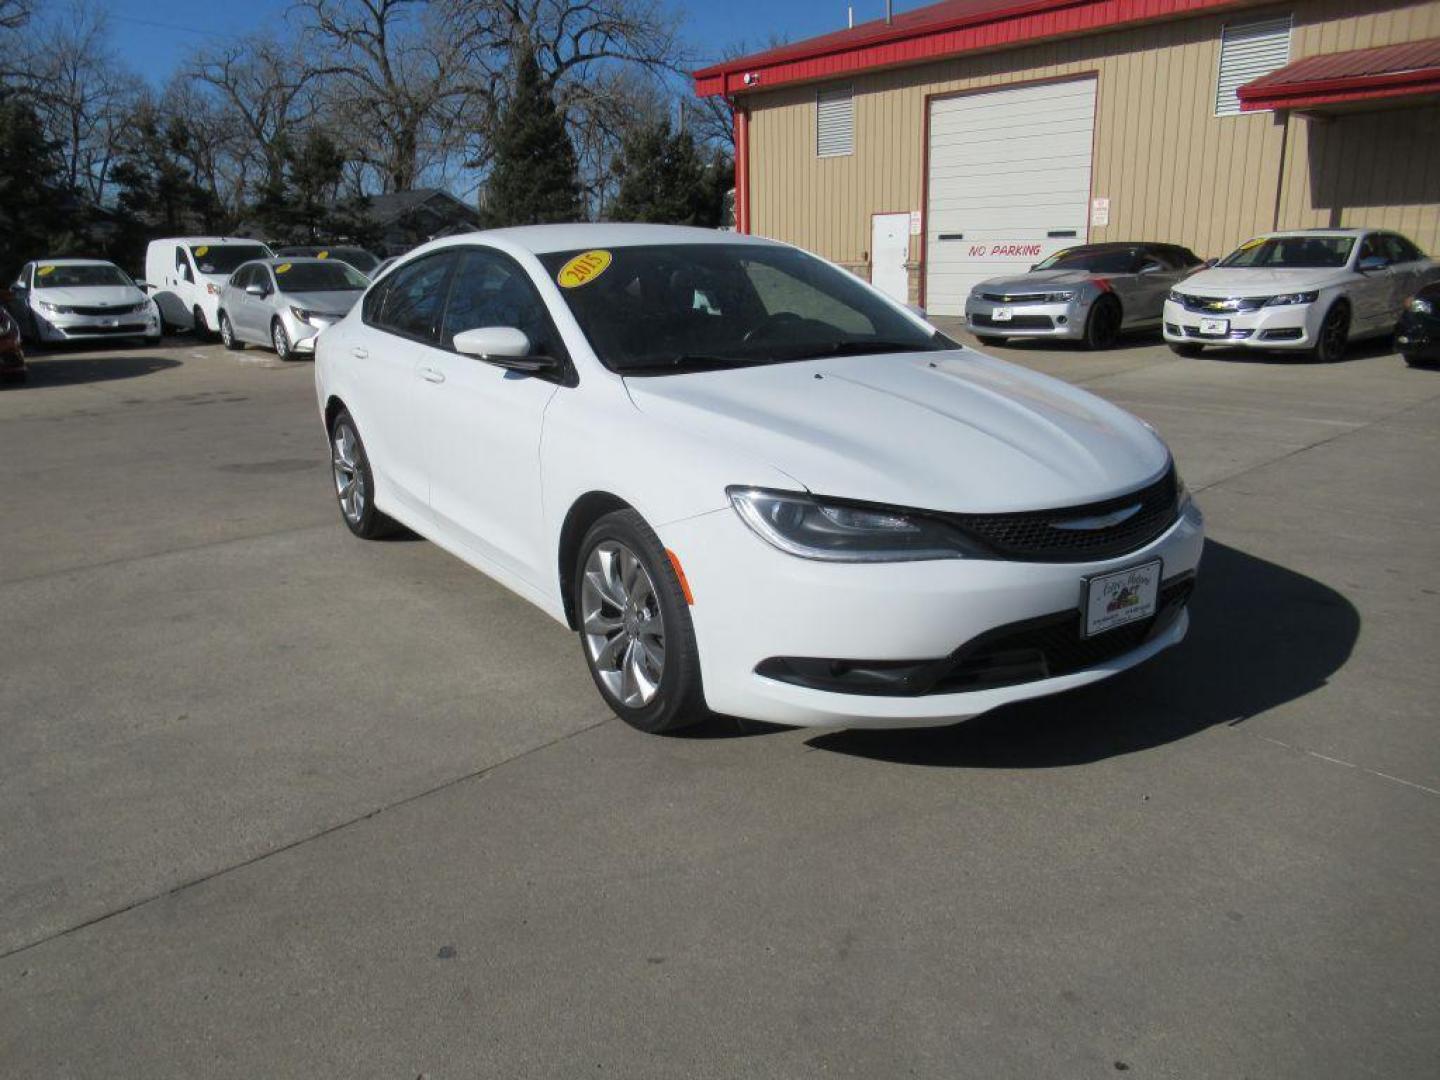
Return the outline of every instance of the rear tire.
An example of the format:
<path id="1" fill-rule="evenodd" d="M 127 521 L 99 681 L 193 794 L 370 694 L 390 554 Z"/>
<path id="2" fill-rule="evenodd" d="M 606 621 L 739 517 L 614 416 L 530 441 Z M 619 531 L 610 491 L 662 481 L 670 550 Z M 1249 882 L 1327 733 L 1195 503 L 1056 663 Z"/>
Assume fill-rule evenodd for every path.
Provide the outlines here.
<path id="1" fill-rule="evenodd" d="M 219 316 L 221 341 L 228 351 L 239 351 L 244 349 L 244 343 L 238 339 L 234 332 L 231 320 L 227 312 L 222 311 Z"/>
<path id="2" fill-rule="evenodd" d="M 615 714 L 634 728 L 652 734 L 673 732 L 707 720 L 694 630 L 685 596 L 668 554 L 645 520 L 632 509 L 607 513 L 590 528 L 582 542 L 574 570 L 573 594 L 582 652 L 598 691 Z"/>
<path id="3" fill-rule="evenodd" d="M 375 540 L 394 532 L 400 527 L 393 519 L 376 509 L 374 497 L 375 489 L 373 474 L 364 446 L 354 422 L 347 410 L 342 409 L 335 417 L 330 430 L 332 469 L 342 519 L 353 534 L 362 539 Z"/>
<path id="4" fill-rule="evenodd" d="M 1327 311 L 1320 328 L 1316 345 L 1310 350 L 1308 355 L 1311 360 L 1321 363 L 1333 363 L 1342 360 L 1348 346 L 1348 334 L 1350 322 L 1350 313 L 1347 305 L 1343 302 L 1337 302 Z"/>
<path id="5" fill-rule="evenodd" d="M 1178 356 L 1185 358 L 1197 358 L 1203 355 L 1204 348 L 1202 345 L 1181 343 L 1168 343 L 1171 351 Z"/>
<path id="6" fill-rule="evenodd" d="M 1084 343 L 1087 350 L 1100 351 L 1113 347 L 1118 339 L 1122 318 L 1122 311 L 1119 303 L 1112 295 L 1106 294 L 1095 301 L 1087 317 L 1084 332 Z"/>

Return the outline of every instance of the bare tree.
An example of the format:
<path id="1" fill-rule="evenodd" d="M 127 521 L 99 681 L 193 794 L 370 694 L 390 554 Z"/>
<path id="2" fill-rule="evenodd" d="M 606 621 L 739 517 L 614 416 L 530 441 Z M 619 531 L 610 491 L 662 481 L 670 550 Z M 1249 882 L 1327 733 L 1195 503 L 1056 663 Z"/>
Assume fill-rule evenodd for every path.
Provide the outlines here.
<path id="1" fill-rule="evenodd" d="M 314 45 L 335 60 L 335 70 L 325 83 L 326 111 L 342 121 L 336 129 L 353 136 L 348 152 L 371 168 L 384 191 L 412 189 L 426 170 L 445 163 L 462 137 L 472 93 L 467 76 L 465 53 L 436 6 L 417 0 L 298 0 L 297 5 Z"/>
<path id="2" fill-rule="evenodd" d="M 83 4 L 59 11 L 53 19 L 30 26 L 28 46 L 30 62 L 23 78 L 48 134 L 59 143 L 63 164 L 62 181 L 70 188 L 81 191 L 97 202 L 105 195 L 119 137 L 143 85 L 137 77 L 121 68 L 108 47 L 109 23 L 102 9 Z"/>
<path id="3" fill-rule="evenodd" d="M 302 47 L 268 36 L 256 35 L 201 55 L 189 69 L 198 80 L 212 88 L 220 103 L 220 112 L 240 138 L 237 151 L 244 160 L 242 179 L 257 174 L 265 181 L 278 177 L 283 167 L 287 144 L 314 119 L 322 104 L 316 88 L 326 76 L 338 73 L 337 68 L 316 66 L 307 61 Z"/>
<path id="4" fill-rule="evenodd" d="M 0 30 L 10 30 L 17 29 L 27 21 L 31 13 L 32 5 L 31 0 L 0 0 Z"/>

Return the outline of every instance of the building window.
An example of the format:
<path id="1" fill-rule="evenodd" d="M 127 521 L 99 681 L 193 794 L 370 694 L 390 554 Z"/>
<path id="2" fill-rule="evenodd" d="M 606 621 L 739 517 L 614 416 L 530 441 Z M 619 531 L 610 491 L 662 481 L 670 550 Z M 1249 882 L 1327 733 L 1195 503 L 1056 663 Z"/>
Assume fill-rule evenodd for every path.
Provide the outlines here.
<path id="1" fill-rule="evenodd" d="M 852 87 L 846 87 L 821 90 L 817 93 L 817 157 L 850 156 L 854 151 L 854 112 Z"/>
<path id="2" fill-rule="evenodd" d="M 1289 64 L 1292 15 L 1279 17 L 1225 24 L 1222 34 L 1215 107 L 1216 116 L 1241 114 L 1241 106 L 1236 91 L 1241 86 Z"/>

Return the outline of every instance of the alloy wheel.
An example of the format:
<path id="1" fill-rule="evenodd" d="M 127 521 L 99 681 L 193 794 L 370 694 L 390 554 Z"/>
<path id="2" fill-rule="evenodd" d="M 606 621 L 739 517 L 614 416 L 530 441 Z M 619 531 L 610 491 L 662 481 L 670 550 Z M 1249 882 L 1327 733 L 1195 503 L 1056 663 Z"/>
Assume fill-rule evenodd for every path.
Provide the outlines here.
<path id="1" fill-rule="evenodd" d="M 234 342 L 234 336 L 233 329 L 228 314 L 221 314 L 220 321 L 220 332 L 223 344 L 227 347 L 233 346 Z"/>
<path id="2" fill-rule="evenodd" d="M 276 321 L 273 327 L 272 338 L 275 350 L 280 359 L 287 359 L 290 351 L 290 342 L 284 327 L 280 322 Z"/>
<path id="3" fill-rule="evenodd" d="M 342 512 L 350 523 L 358 525 L 365 511 L 366 499 L 365 477 L 361 464 L 358 439 L 354 430 L 348 422 L 343 420 L 336 425 L 332 439 L 332 466 L 338 498 Z"/>
<path id="4" fill-rule="evenodd" d="M 606 540 L 594 546 L 586 562 L 581 592 L 581 623 L 588 659 L 607 691 L 624 706 L 638 708 L 649 704 L 659 692 L 665 664 L 665 627 L 658 594 L 648 571 L 633 550 L 614 540 Z"/>

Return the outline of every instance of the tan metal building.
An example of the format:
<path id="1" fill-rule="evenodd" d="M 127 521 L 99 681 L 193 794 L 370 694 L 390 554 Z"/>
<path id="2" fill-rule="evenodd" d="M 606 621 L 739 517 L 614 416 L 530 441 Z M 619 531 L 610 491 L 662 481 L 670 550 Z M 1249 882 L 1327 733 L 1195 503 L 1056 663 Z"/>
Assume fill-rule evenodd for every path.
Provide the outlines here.
<path id="1" fill-rule="evenodd" d="M 1367 225 L 1396 229 L 1432 253 L 1440 252 L 1440 0 L 979 0 L 948 1 L 708 68 L 695 74 L 697 93 L 726 95 L 736 111 L 738 228 L 811 248 L 937 314 L 960 314 L 970 284 L 1081 242 L 1141 239 L 1184 244 L 1203 257 L 1222 255 L 1255 233 L 1276 228 Z"/>

